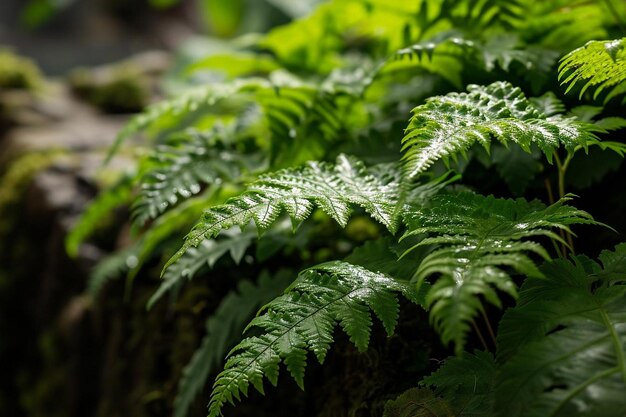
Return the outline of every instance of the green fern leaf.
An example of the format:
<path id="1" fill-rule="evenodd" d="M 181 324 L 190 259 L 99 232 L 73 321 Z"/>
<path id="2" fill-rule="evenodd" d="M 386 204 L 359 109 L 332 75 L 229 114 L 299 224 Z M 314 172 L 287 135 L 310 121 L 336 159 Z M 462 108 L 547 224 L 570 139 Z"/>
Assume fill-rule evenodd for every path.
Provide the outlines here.
<path id="1" fill-rule="evenodd" d="M 542 269 L 544 279 L 529 278 L 523 285 L 518 306 L 508 311 L 503 317 L 498 338 L 498 360 L 501 364 L 496 399 L 496 415 L 510 417 L 589 416 L 617 417 L 626 414 L 626 318 L 624 314 L 626 303 L 626 244 L 621 244 L 614 251 L 601 254 L 602 267 L 585 257 L 574 258 L 574 263 L 558 260 L 546 263 Z"/>
<path id="2" fill-rule="evenodd" d="M 239 152 L 220 148 L 214 144 L 216 132 L 209 135 L 191 131 L 173 140 L 167 145 L 158 146 L 145 163 L 148 167 L 138 181 L 141 186 L 139 194 L 132 206 L 135 224 L 142 225 L 148 220 L 154 219 L 170 207 L 200 192 L 205 184 L 219 184 L 226 180 L 237 179 L 243 171 L 260 164 L 251 156 L 244 156 Z"/>
<path id="3" fill-rule="evenodd" d="M 395 399 L 386 402 L 384 410 L 383 417 L 457 417 L 447 402 L 441 398 L 437 397 L 431 390 L 423 388 L 411 388 L 400 395 Z"/>
<path id="4" fill-rule="evenodd" d="M 185 417 L 192 402 L 199 392 L 204 388 L 208 377 L 222 362 L 229 348 L 233 346 L 244 329 L 247 322 L 253 315 L 258 308 L 275 297 L 291 283 L 292 275 L 284 271 L 271 278 L 266 272 L 260 275 L 258 284 L 254 284 L 249 281 L 243 281 L 239 283 L 236 290 L 226 295 L 215 312 L 206 322 L 206 334 L 200 346 L 184 369 L 178 387 L 178 392 L 174 402 L 174 417 Z"/>
<path id="5" fill-rule="evenodd" d="M 413 109 L 413 115 L 403 140 L 405 167 L 409 177 L 414 177 L 426 170 L 437 160 L 442 159 L 446 161 L 450 158 L 456 159 L 458 154 L 464 154 L 469 147 L 476 143 L 489 150 L 491 139 L 495 138 L 507 146 L 512 141 L 528 153 L 534 143 L 547 157 L 550 162 L 553 154 L 558 147 L 562 145 L 570 152 L 577 146 L 587 147 L 591 143 L 598 142 L 591 125 L 558 115 L 548 116 L 543 114 L 527 99 L 519 88 L 515 88 L 507 82 L 497 82 L 486 86 L 470 85 L 467 93 L 454 93 L 428 99 L 426 103 Z"/>
<path id="6" fill-rule="evenodd" d="M 528 186 L 538 173 L 542 172 L 543 166 L 541 163 L 541 153 L 535 148 L 531 149 L 530 153 L 524 152 L 520 147 L 508 148 L 500 145 L 492 147 L 491 160 L 502 179 L 508 186 L 515 196 L 519 196 L 523 195 Z"/>
<path id="7" fill-rule="evenodd" d="M 444 37 L 442 40 L 436 39 L 415 44 L 399 50 L 393 55 L 392 59 L 411 59 L 415 58 L 420 62 L 425 56 L 431 60 L 435 52 L 435 51 L 443 53 L 454 53 L 451 48 L 457 48 L 461 54 L 465 54 L 474 50 L 475 50 L 476 46 L 475 42 L 458 36 L 453 36 L 449 37 Z"/>
<path id="8" fill-rule="evenodd" d="M 133 279 L 146 262 L 154 256 L 160 254 L 159 249 L 169 241 L 175 241 L 183 236 L 183 231 L 188 229 L 202 212 L 204 208 L 214 202 L 213 196 L 209 191 L 198 196 L 187 200 L 163 214 L 155 220 L 141 237 L 137 243 L 139 250 L 137 254 L 138 258 L 137 265 L 130 271 L 129 278 Z"/>
<path id="9" fill-rule="evenodd" d="M 183 280 L 189 280 L 197 273 L 199 269 L 206 265 L 212 268 L 216 262 L 229 252 L 234 262 L 239 263 L 245 253 L 246 249 L 252 244 L 256 237 L 256 232 L 242 232 L 236 229 L 230 229 L 223 232 L 224 237 L 219 240 L 215 239 L 203 241 L 197 248 L 190 248 L 180 260 L 165 271 L 160 285 L 156 292 L 152 295 L 147 304 L 147 309 L 151 309 L 154 304 L 166 293 L 182 284 Z"/>
<path id="10" fill-rule="evenodd" d="M 487 352 L 477 351 L 473 354 L 464 352 L 462 356 L 447 358 L 437 371 L 422 380 L 419 384 L 435 389 L 435 394 L 441 397 L 455 409 L 454 417 L 467 417 L 472 416 L 491 417 L 493 405 L 497 368 L 493 356 Z"/>
<path id="11" fill-rule="evenodd" d="M 583 0 L 560 0 L 556 1 L 525 1 L 528 6 L 526 13 L 526 19 L 521 30 L 525 40 L 557 51 L 569 51 L 592 39 L 600 39 L 607 36 L 606 24 L 607 12 L 604 2 L 590 2 Z"/>
<path id="12" fill-rule="evenodd" d="M 263 176 L 249 187 L 245 193 L 229 200 L 223 205 L 214 207 L 205 211 L 200 221 L 191 231 L 181 249 L 167 262 L 165 269 L 173 263 L 192 247 L 196 247 L 203 241 L 214 237 L 222 230 L 235 226 L 245 226 L 253 220 L 260 231 L 268 229 L 275 221 L 284 209 L 295 222 L 303 221 L 310 215 L 314 207 L 318 206 L 327 214 L 341 225 L 345 226 L 351 213 L 351 206 L 355 205 L 361 207 L 375 219 L 394 232 L 398 225 L 396 205 L 400 191 L 399 186 L 399 170 L 388 164 L 367 169 L 363 163 L 340 154 L 335 164 L 311 162 L 305 168 L 287 169 Z M 412 200 L 426 196 L 431 195 L 444 185 L 443 181 L 439 180 L 416 187 L 408 194 Z"/>
<path id="13" fill-rule="evenodd" d="M 540 69 L 547 72 L 556 61 L 558 56 L 555 52 L 528 48 L 522 49 L 517 36 L 506 34 L 491 37 L 485 41 L 474 39 L 468 39 L 462 36 L 450 35 L 444 32 L 429 40 L 421 42 L 399 50 L 392 56 L 392 60 L 417 58 L 418 63 L 426 59 L 433 60 L 434 55 L 453 57 L 463 62 L 471 62 L 488 72 L 493 71 L 497 66 L 505 71 L 509 71 L 513 63 L 519 64 L 527 71 Z M 428 69 L 445 74 L 445 69 L 433 67 Z"/>
<path id="14" fill-rule="evenodd" d="M 159 102 L 147 107 L 143 112 L 133 117 L 118 134 L 114 143 L 109 150 L 106 162 L 110 161 L 117 152 L 124 142 L 136 134 L 156 124 L 160 121 L 181 115 L 192 113 L 196 111 L 203 106 L 212 106 L 226 98 L 231 97 L 241 90 L 258 87 L 259 85 L 264 86 L 264 82 L 256 79 L 252 79 L 241 82 L 234 82 L 230 84 L 212 84 L 180 95 L 173 99 Z"/>
<path id="15" fill-rule="evenodd" d="M 480 31 L 492 26 L 501 26 L 506 28 L 517 25 L 524 16 L 526 7 L 523 0 L 489 0 L 479 1 L 437 0 L 435 1 L 422 1 L 419 8 L 418 21 L 422 30 L 431 26 L 437 27 L 437 23 L 441 24 L 442 21 L 447 21 L 452 27 L 480 33 Z"/>
<path id="16" fill-rule="evenodd" d="M 544 236 L 559 242 L 564 242 L 552 229 L 559 229 L 570 233 L 569 225 L 584 223 L 591 224 L 595 223 L 588 213 L 563 204 L 570 199 L 566 198 L 548 207 L 537 201 L 497 199 L 492 196 L 485 197 L 470 192 L 451 195 L 439 195 L 432 198 L 429 205 L 407 214 L 405 218 L 408 230 L 404 237 L 428 235 L 413 247 L 432 245 L 435 249 L 423 259 L 413 278 L 419 287 L 429 276 L 440 274 L 427 295 L 426 301 L 434 327 L 439 332 L 444 343 L 453 342 L 458 353 L 462 351 L 472 320 L 483 308 L 478 295 L 497 307 L 501 307 L 501 302 L 495 288 L 516 298 L 517 292 L 509 270 L 531 277 L 542 277 L 541 273 L 529 255 L 533 254 L 546 259 L 550 258 L 546 250 L 537 242 L 529 239 Z M 414 248 L 410 248 L 404 255 L 409 254 Z"/>
<path id="17" fill-rule="evenodd" d="M 248 327 L 256 327 L 263 330 L 262 335 L 247 338 L 231 351 L 224 370 L 216 380 L 209 407 L 209 417 L 219 416 L 224 403 L 240 399 L 240 393 L 246 394 L 250 383 L 263 394 L 263 376 L 267 377 L 272 384 L 276 385 L 281 361 L 285 363 L 286 367 L 299 386 L 303 387 L 303 381 L 307 350 L 312 351 L 320 362 L 324 360 L 333 338 L 333 330 L 338 323 L 360 351 L 367 347 L 372 324 L 370 309 L 381 320 L 390 335 L 397 323 L 399 306 L 396 293 L 400 293 L 411 300 L 417 300 L 417 295 L 410 284 L 370 270 L 343 262 L 331 262 L 303 271 L 295 282 L 286 291 L 284 295 L 275 299 L 264 308 L 265 313 L 252 321 Z"/>
<path id="18" fill-rule="evenodd" d="M 254 78 L 238 79 L 230 83 L 212 84 L 181 95 L 173 99 L 157 103 L 149 107 L 142 113 L 134 117 L 119 134 L 109 152 L 108 160 L 118 151 L 122 143 L 134 135 L 151 127 L 170 124 L 180 127 L 182 121 L 177 119 L 182 116 L 186 117 L 197 112 L 210 113 L 211 108 L 219 104 L 236 98 L 244 102 L 250 102 L 261 108 L 273 141 L 272 146 L 276 148 L 293 141 L 298 135 L 301 125 L 316 124 L 318 129 L 323 132 L 326 138 L 336 138 L 342 123 L 335 111 L 335 97 L 345 96 L 349 90 L 326 83 L 320 86 L 304 82 L 290 74 L 282 71 L 272 73 L 269 80 Z M 276 157 L 277 150 L 275 149 L 272 156 Z"/>
<path id="19" fill-rule="evenodd" d="M 561 100 L 552 92 L 548 92 L 539 97 L 535 97 L 528 99 L 536 109 L 547 116 L 551 116 L 564 113 L 565 111 L 565 106 Z M 578 118 L 583 121 L 590 121 L 579 117 Z"/>
<path id="20" fill-rule="evenodd" d="M 577 83 L 581 83 L 580 98 L 590 88 L 595 89 L 593 97 L 597 98 L 604 90 L 608 91 L 605 102 L 620 94 L 626 93 L 626 38 L 607 41 L 592 41 L 566 55 L 561 61 L 559 68 L 559 80 L 564 84 L 569 84 L 566 92 L 570 91 Z"/>

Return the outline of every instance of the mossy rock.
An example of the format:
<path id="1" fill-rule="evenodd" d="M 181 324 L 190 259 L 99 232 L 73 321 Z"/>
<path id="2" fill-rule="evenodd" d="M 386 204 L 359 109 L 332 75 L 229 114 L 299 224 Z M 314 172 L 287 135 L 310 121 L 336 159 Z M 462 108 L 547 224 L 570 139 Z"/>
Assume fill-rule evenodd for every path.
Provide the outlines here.
<path id="1" fill-rule="evenodd" d="M 74 93 L 83 99 L 107 113 L 133 113 L 141 111 L 149 102 L 150 94 L 147 81 L 139 69 L 127 64 L 90 70 L 86 69 L 77 69 L 70 75 L 69 82 Z"/>
<path id="2" fill-rule="evenodd" d="M 19 56 L 8 50 L 0 50 L 0 89 L 13 89 L 36 90 L 42 83 L 42 77 L 38 66 L 30 59 Z"/>

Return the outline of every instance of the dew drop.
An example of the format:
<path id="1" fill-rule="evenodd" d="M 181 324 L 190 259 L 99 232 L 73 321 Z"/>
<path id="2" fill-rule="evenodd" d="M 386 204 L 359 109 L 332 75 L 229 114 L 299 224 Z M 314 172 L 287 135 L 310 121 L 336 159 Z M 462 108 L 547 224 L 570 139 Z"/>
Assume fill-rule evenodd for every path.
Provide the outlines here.
<path id="1" fill-rule="evenodd" d="M 131 269 L 136 267 L 138 264 L 138 259 L 136 256 L 132 255 L 133 256 L 129 256 L 126 260 L 126 263 L 127 267 Z"/>

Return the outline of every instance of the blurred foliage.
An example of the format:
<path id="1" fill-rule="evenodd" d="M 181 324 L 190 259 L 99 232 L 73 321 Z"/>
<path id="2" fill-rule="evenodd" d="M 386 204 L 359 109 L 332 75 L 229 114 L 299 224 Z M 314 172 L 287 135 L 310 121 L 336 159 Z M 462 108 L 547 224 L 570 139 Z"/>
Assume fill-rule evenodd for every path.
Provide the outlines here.
<path id="1" fill-rule="evenodd" d="M 76 1 L 77 0 L 30 0 L 23 8 L 21 16 L 21 21 L 27 28 L 34 29 L 42 25 L 51 19 L 56 14 Z"/>
<path id="2" fill-rule="evenodd" d="M 290 19 L 307 15 L 320 0 L 125 0 L 122 4 L 128 6 L 124 2 L 152 8 L 160 12 L 165 12 L 182 4 L 196 9 L 198 17 L 203 26 L 203 30 L 214 36 L 221 37 L 228 37 L 246 32 L 264 31 L 277 24 L 285 23 Z M 77 3 L 77 0 L 31 0 L 22 8 L 20 19 L 25 27 L 34 30 L 54 20 L 56 16 Z M 112 6 L 105 2 L 112 0 L 99 0 L 103 5 Z"/>

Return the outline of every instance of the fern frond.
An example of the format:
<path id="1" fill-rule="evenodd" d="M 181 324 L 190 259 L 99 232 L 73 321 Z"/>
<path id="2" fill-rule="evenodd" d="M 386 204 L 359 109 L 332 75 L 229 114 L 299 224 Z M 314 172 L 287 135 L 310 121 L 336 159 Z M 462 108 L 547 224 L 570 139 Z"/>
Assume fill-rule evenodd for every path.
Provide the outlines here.
<path id="1" fill-rule="evenodd" d="M 498 360 L 501 364 L 496 393 L 496 415 L 511 417 L 577 416 L 588 415 L 608 417 L 623 416 L 626 411 L 626 320 L 623 309 L 626 304 L 626 261 L 626 245 L 622 244 L 613 252 L 604 252 L 601 257 L 603 267 L 585 257 L 574 258 L 573 263 L 561 259 L 546 263 L 542 269 L 544 279 L 529 278 L 522 287 L 518 306 L 505 313 L 500 326 Z"/>
<path id="2" fill-rule="evenodd" d="M 526 1 L 528 8 L 525 21 L 520 31 L 524 39 L 529 43 L 559 51 L 567 52 L 593 39 L 601 39 L 607 36 L 606 24 L 607 12 L 604 2 L 598 1 L 591 2 L 584 0 L 553 0 L 540 2 L 534 1 Z"/>
<path id="3" fill-rule="evenodd" d="M 396 60 L 407 59 L 411 60 L 415 58 L 419 61 L 426 58 L 432 59 L 435 52 L 442 54 L 446 54 L 463 55 L 476 51 L 476 42 L 459 36 L 452 36 L 441 39 L 435 39 L 414 44 L 396 51 L 392 57 L 392 60 Z"/>
<path id="4" fill-rule="evenodd" d="M 552 229 L 559 229 L 570 233 L 569 224 L 594 224 L 593 218 L 585 212 L 563 204 L 570 199 L 566 198 L 548 207 L 537 201 L 529 202 L 522 199 L 512 200 L 487 197 L 471 193 L 434 196 L 427 206 L 408 213 L 405 218 L 408 229 L 404 237 L 427 234 L 414 248 L 432 244 L 435 249 L 422 261 L 413 278 L 419 287 L 427 278 L 435 274 L 440 274 L 427 294 L 426 301 L 434 327 L 439 332 L 444 343 L 453 342 L 458 353 L 462 350 L 473 319 L 483 308 L 479 296 L 484 297 L 486 301 L 500 308 L 501 302 L 496 289 L 516 298 L 517 290 L 508 270 L 530 277 L 542 277 L 541 273 L 530 256 L 534 254 L 545 259 L 551 258 L 540 243 L 531 239 L 543 236 L 561 242 L 561 238 Z M 412 247 L 404 255 L 411 253 Z"/>
<path id="5" fill-rule="evenodd" d="M 484 0 L 480 1 L 472 0 L 440 0 L 430 1 L 422 0 L 419 8 L 418 17 L 419 25 L 423 28 L 437 27 L 436 24 L 447 20 L 452 27 L 477 32 L 489 27 L 500 26 L 507 28 L 517 26 L 523 17 L 526 8 L 523 0 Z"/>
<path id="6" fill-rule="evenodd" d="M 183 236 L 185 230 L 187 230 L 200 215 L 206 206 L 214 202 L 212 192 L 207 192 L 185 201 L 179 205 L 166 212 L 155 220 L 141 237 L 137 243 L 139 250 L 137 254 L 138 258 L 137 265 L 130 272 L 129 277 L 132 279 L 144 265 L 146 261 L 159 254 L 158 249 L 164 245 L 168 240 L 179 239 Z"/>
<path id="7" fill-rule="evenodd" d="M 325 84 L 323 89 L 318 85 L 305 82 L 286 72 L 278 71 L 271 74 L 269 80 L 256 78 L 237 79 L 229 83 L 213 84 L 199 88 L 193 91 L 179 96 L 174 99 L 160 102 L 148 107 L 144 112 L 134 117 L 119 134 L 109 152 L 108 160 L 116 153 L 123 142 L 132 136 L 153 126 L 166 122 L 170 123 L 179 116 L 187 116 L 201 110 L 206 113 L 214 106 L 224 101 L 239 98 L 253 103 L 261 107 L 269 129 L 276 140 L 294 140 L 298 130 L 306 121 L 319 123 L 319 128 L 329 136 L 335 135 L 341 124 L 334 109 L 335 96 L 345 95 L 348 91 L 339 87 Z"/>
<path id="8" fill-rule="evenodd" d="M 491 37 L 486 40 L 471 39 L 461 36 L 449 36 L 445 34 L 439 35 L 435 38 L 415 44 L 397 51 L 393 56 L 392 60 L 416 58 L 418 62 L 429 58 L 432 62 L 433 56 L 451 56 L 465 62 L 471 62 L 488 72 L 492 71 L 498 66 L 505 71 L 509 71 L 512 63 L 516 63 L 526 70 L 540 69 L 547 71 L 556 62 L 558 55 L 553 52 L 536 48 L 523 47 L 517 36 L 506 34 Z M 432 68 L 436 71 L 445 71 L 445 69 Z"/>
<path id="9" fill-rule="evenodd" d="M 173 117 L 194 112 L 202 106 L 213 106 L 221 100 L 232 96 L 238 92 L 242 86 L 236 82 L 229 84 L 211 84 L 180 95 L 173 99 L 162 101 L 149 106 L 141 113 L 133 117 L 118 134 L 115 141 L 109 150 L 106 161 L 107 163 L 115 155 L 123 143 L 134 135 L 140 132 L 162 120 Z M 263 81 L 255 80 L 249 81 L 251 89 L 253 84 L 256 86 Z"/>
<path id="10" fill-rule="evenodd" d="M 236 179 L 246 170 L 260 163 L 253 163 L 253 156 L 226 149 L 222 149 L 215 142 L 215 132 L 206 134 L 190 131 L 185 134 L 174 139 L 167 145 L 157 146 L 147 159 L 145 165 L 149 166 L 138 180 L 140 191 L 132 206 L 135 224 L 142 225 L 147 221 L 155 218 L 172 206 L 179 202 L 199 193 L 205 185 L 220 184 L 224 181 Z"/>
<path id="11" fill-rule="evenodd" d="M 388 164 L 368 169 L 361 161 L 340 154 L 335 164 L 311 162 L 303 168 L 287 169 L 263 176 L 251 185 L 245 193 L 229 200 L 223 205 L 210 208 L 204 212 L 201 219 L 188 235 L 181 249 L 167 262 L 165 269 L 173 263 L 192 247 L 196 247 L 204 240 L 214 237 L 222 230 L 235 226 L 245 226 L 253 220 L 260 231 L 268 229 L 275 221 L 284 209 L 295 223 L 306 219 L 316 205 L 341 225 L 345 226 L 351 213 L 351 207 L 356 205 L 363 209 L 392 232 L 396 230 L 398 223 L 396 204 L 400 193 L 399 170 L 393 166 Z M 414 199 L 435 193 L 442 185 L 442 181 L 435 181 L 414 188 L 409 194 Z"/>
<path id="12" fill-rule="evenodd" d="M 147 304 L 147 309 L 151 309 L 154 304 L 166 293 L 172 289 L 177 287 L 185 280 L 190 280 L 197 272 L 201 268 L 207 264 L 211 269 L 216 262 L 226 254 L 230 254 L 235 263 L 239 263 L 244 256 L 245 252 L 257 237 L 256 232 L 242 232 L 235 228 L 226 230 L 220 234 L 225 236 L 221 239 L 204 240 L 198 247 L 189 249 L 181 259 L 166 270 L 162 278 L 162 282 L 156 292 L 152 295 Z"/>
<path id="13" fill-rule="evenodd" d="M 77 255 L 80 244 L 95 231 L 101 226 L 103 220 L 115 209 L 131 202 L 133 187 L 133 180 L 131 175 L 124 175 L 119 181 L 110 188 L 96 197 L 89 205 L 82 214 L 77 223 L 66 237 L 65 244 L 67 253 L 74 258 Z"/>
<path id="14" fill-rule="evenodd" d="M 414 177 L 427 169 L 438 159 L 456 159 L 458 154 L 464 154 L 469 147 L 477 142 L 489 151 L 491 139 L 496 139 L 505 145 L 513 142 L 529 153 L 531 145 L 535 144 L 546 156 L 551 163 L 553 153 L 560 145 L 572 152 L 576 146 L 587 147 L 590 143 L 597 142 L 593 127 L 585 123 L 558 115 L 548 116 L 543 114 L 526 98 L 521 90 L 506 82 L 497 82 L 486 86 L 470 85 L 467 93 L 453 93 L 428 99 L 426 103 L 415 108 L 403 142 L 405 168 L 409 177 Z"/>
<path id="15" fill-rule="evenodd" d="M 326 82 L 315 88 L 297 86 L 299 87 L 260 90 L 255 96 L 256 102 L 261 108 L 271 137 L 270 160 L 273 164 L 281 166 L 303 162 L 299 154 L 318 156 L 311 151 L 322 144 L 329 147 L 332 142 L 339 139 L 344 124 L 342 120 L 337 101 L 339 97 L 349 95 L 348 91 L 341 86 Z"/>
<path id="16" fill-rule="evenodd" d="M 547 116 L 551 116 L 564 113 L 565 111 L 565 106 L 561 100 L 552 92 L 548 92 L 539 97 L 535 97 L 528 99 L 536 109 Z M 589 121 L 591 120 L 586 120 L 579 118 L 580 120 L 585 121 Z"/>
<path id="17" fill-rule="evenodd" d="M 263 377 L 267 377 L 272 384 L 276 386 L 280 363 L 284 362 L 288 370 L 299 386 L 303 387 L 307 350 L 312 351 L 320 362 L 324 360 L 331 343 L 335 326 L 339 324 L 359 350 L 364 350 L 368 346 L 372 323 L 370 309 L 380 319 L 388 334 L 392 333 L 397 323 L 399 306 L 397 296 L 398 292 L 413 301 L 417 302 L 417 294 L 410 284 L 370 270 L 343 262 L 331 262 L 303 271 L 298 278 L 286 291 L 284 295 L 275 299 L 266 306 L 264 314 L 254 319 L 248 327 L 256 327 L 263 330 L 262 335 L 246 338 L 230 352 L 224 371 L 216 379 L 209 407 L 209 417 L 219 416 L 224 403 L 240 399 L 240 393 L 246 395 L 250 384 L 263 394 Z"/>
<path id="18" fill-rule="evenodd" d="M 436 396 L 431 390 L 423 388 L 411 388 L 403 393 L 393 400 L 386 401 L 383 416 L 384 417 L 458 417 L 448 403 L 443 399 Z"/>
<path id="19" fill-rule="evenodd" d="M 224 297 L 216 311 L 206 322 L 206 333 L 200 346 L 184 369 L 178 385 L 178 390 L 174 403 L 174 417 L 186 417 L 189 407 L 199 392 L 204 388 L 208 377 L 222 362 L 229 348 L 233 346 L 244 329 L 246 324 L 258 308 L 280 294 L 291 282 L 293 276 L 285 271 L 271 278 L 269 274 L 262 273 L 257 284 L 247 281 L 242 281 L 238 284 L 237 288 Z"/>
<path id="20" fill-rule="evenodd" d="M 517 147 L 507 148 L 503 146 L 494 146 L 491 153 L 491 160 L 502 179 L 508 186 L 515 196 L 522 196 L 530 183 L 544 168 L 541 163 L 542 153 L 534 147 L 530 153 L 524 152 L 521 148 Z"/>
<path id="21" fill-rule="evenodd" d="M 497 368 L 495 360 L 489 352 L 477 351 L 473 355 L 465 351 L 462 356 L 451 357 L 445 360 L 438 370 L 421 381 L 420 384 L 435 389 L 435 394 L 441 397 L 455 409 L 454 417 L 492 417 Z"/>
<path id="22" fill-rule="evenodd" d="M 559 78 L 562 84 L 569 84 L 566 91 L 567 93 L 578 83 L 583 84 L 579 94 L 580 98 L 590 88 L 595 89 L 593 97 L 597 98 L 604 90 L 608 91 L 605 102 L 621 94 L 626 93 L 626 38 L 607 41 L 592 41 L 566 55 L 561 61 L 559 68 Z"/>

